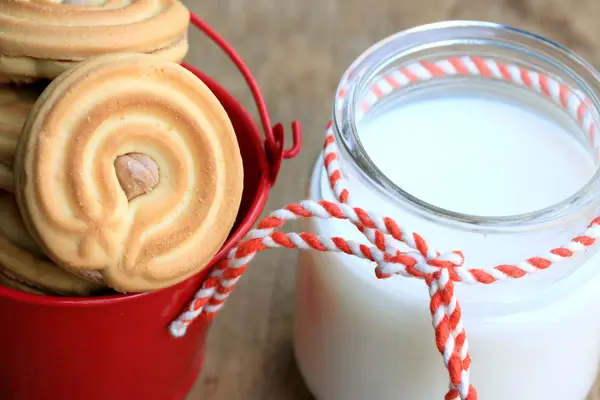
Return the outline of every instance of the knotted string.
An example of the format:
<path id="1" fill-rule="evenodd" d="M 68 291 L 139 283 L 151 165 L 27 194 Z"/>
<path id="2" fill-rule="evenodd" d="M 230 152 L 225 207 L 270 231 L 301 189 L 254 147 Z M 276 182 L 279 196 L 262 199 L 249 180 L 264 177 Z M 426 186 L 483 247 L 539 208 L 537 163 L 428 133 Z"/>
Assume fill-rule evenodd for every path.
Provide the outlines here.
<path id="1" fill-rule="evenodd" d="M 565 245 L 551 250 L 546 254 L 528 259 L 518 264 L 506 264 L 484 269 L 465 267 L 463 253 L 456 251 L 442 254 L 431 248 L 422 236 L 406 229 L 390 217 L 381 217 L 364 209 L 347 205 L 351 193 L 345 185 L 344 176 L 337 161 L 339 157 L 331 122 L 328 126 L 323 155 L 324 167 L 337 202 L 306 200 L 277 210 L 261 221 L 211 272 L 187 308 L 170 326 L 171 333 L 177 337 L 185 335 L 187 327 L 198 317 L 209 321 L 218 313 L 250 262 L 259 252 L 272 248 L 302 249 L 342 253 L 375 262 L 375 275 L 381 280 L 399 276 L 410 277 L 424 280 L 429 290 L 431 312 L 436 344 L 449 374 L 449 389 L 444 400 L 477 400 L 477 393 L 470 381 L 471 360 L 468 349 L 467 335 L 463 324 L 461 308 L 455 294 L 455 282 L 470 284 L 490 284 L 498 281 L 517 279 L 548 268 L 553 264 L 580 254 L 592 246 L 600 235 L 600 217 L 594 218 L 583 234 L 575 237 Z M 564 108 L 584 129 L 592 146 L 597 149 L 596 126 L 589 112 L 587 102 L 581 99 L 579 93 L 553 78 L 515 66 L 504 65 L 492 60 L 482 60 L 470 56 L 433 63 L 423 62 L 394 71 L 376 83 L 360 109 L 366 113 L 378 100 L 412 82 L 457 74 L 477 75 L 483 78 L 508 80 L 543 94 Z M 349 220 L 371 244 L 365 245 L 338 237 L 324 237 L 308 233 L 286 233 L 278 231 L 288 222 L 304 218 Z M 399 241 L 413 250 L 400 251 Z"/>

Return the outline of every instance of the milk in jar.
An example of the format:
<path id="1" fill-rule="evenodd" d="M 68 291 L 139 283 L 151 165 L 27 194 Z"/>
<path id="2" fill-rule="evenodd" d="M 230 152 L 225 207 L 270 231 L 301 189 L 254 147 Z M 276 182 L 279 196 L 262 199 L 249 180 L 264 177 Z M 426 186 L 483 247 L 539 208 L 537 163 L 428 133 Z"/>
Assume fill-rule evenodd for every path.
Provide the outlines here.
<path id="1" fill-rule="evenodd" d="M 493 24 L 471 22 L 433 24 L 404 32 L 382 41 L 362 55 L 343 77 L 334 102 L 333 130 L 339 146 L 339 162 L 350 193 L 349 204 L 393 219 L 422 235 L 442 251 L 463 250 L 468 267 L 486 267 L 519 262 L 564 244 L 585 230 L 600 206 L 596 126 L 600 120 L 598 115 L 599 73 L 563 47 L 528 33 Z M 400 277 L 376 279 L 373 263 L 340 253 L 302 251 L 299 260 L 294 335 L 295 350 L 299 367 L 311 391 L 320 400 L 421 400 L 442 399 L 448 388 L 448 375 L 434 341 L 427 287 L 423 280 Z M 600 258 L 591 250 L 524 278 L 486 285 L 456 284 L 472 357 L 471 380 L 483 400 L 521 399 L 584 400 L 596 377 L 600 350 Z M 348 221 L 312 219 L 303 222 L 301 229 L 327 238 L 336 236 L 369 244 Z M 314 167 L 308 193 L 310 199 L 336 201 L 320 155 Z"/>

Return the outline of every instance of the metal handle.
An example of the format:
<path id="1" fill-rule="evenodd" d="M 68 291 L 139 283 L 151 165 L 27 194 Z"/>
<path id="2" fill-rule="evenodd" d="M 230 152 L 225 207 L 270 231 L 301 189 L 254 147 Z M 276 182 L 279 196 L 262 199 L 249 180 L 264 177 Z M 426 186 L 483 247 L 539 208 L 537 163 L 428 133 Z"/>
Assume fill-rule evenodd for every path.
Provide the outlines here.
<path id="1" fill-rule="evenodd" d="M 271 125 L 271 118 L 262 94 L 256 81 L 246 64 L 232 46 L 209 25 L 195 14 L 191 12 L 191 23 L 204 33 L 226 53 L 239 70 L 249 87 L 257 107 L 263 130 L 265 134 L 265 146 L 266 154 L 270 167 L 270 177 L 271 183 L 274 183 L 281 166 L 282 160 L 296 157 L 299 153 L 302 145 L 302 131 L 300 121 L 293 121 L 291 126 L 292 130 L 292 146 L 285 150 L 285 130 L 282 124 Z"/>

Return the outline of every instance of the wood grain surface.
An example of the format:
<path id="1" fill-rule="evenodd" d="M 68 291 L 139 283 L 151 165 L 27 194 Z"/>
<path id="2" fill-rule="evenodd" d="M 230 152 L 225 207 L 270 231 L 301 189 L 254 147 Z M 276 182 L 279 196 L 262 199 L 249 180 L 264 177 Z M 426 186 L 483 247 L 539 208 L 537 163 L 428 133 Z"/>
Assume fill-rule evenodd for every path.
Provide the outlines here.
<path id="1" fill-rule="evenodd" d="M 267 211 L 301 199 L 309 168 L 322 145 L 324 125 L 329 117 L 333 93 L 340 76 L 353 59 L 374 42 L 400 30 L 419 24 L 451 19 L 475 19 L 509 24 L 536 32 L 569 46 L 600 68 L 600 1 L 593 0 L 297 0 L 184 0 L 188 6 L 210 23 L 235 46 L 249 65 L 262 87 L 274 120 L 288 124 L 296 118 L 303 122 L 305 145 L 300 157 L 286 162 L 267 206 Z M 312 398 L 303 384 L 294 363 L 291 341 L 291 325 L 293 304 L 296 254 L 292 251 L 278 250 L 261 254 L 252 264 L 210 332 L 206 362 L 203 372 L 188 400 L 303 400 Z M 240 77 L 224 56 L 199 33 L 192 33 L 191 38 L 193 45 L 188 60 L 218 80 L 249 108 L 253 109 L 249 94 Z"/>

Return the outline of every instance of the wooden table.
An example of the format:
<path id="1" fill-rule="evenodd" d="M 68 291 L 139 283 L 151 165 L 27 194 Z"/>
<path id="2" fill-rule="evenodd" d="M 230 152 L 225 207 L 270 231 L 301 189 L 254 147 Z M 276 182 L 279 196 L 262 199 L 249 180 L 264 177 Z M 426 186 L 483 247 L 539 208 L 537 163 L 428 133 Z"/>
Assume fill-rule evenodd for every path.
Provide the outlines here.
<path id="1" fill-rule="evenodd" d="M 196 12 L 208 21 L 236 47 L 254 72 L 266 96 L 274 121 L 280 121 L 287 125 L 294 119 L 300 119 L 304 126 L 305 147 L 297 159 L 286 162 L 266 210 L 270 210 L 304 198 L 303 183 L 322 143 L 324 125 L 329 117 L 333 93 L 342 72 L 359 54 L 374 42 L 394 32 L 414 25 L 448 19 L 477 19 L 506 23 L 537 32 L 559 41 L 579 52 L 600 67 L 600 2 L 596 0 L 423 0 L 416 1 L 380 0 L 225 0 L 211 1 L 183 0 Z M 292 251 L 269 251 L 255 260 L 210 332 L 205 368 L 189 398 L 193 400 L 302 400 L 311 398 L 300 378 L 294 364 L 291 343 L 291 326 L 296 254 Z M 193 46 L 188 59 L 217 79 L 252 110 L 252 103 L 242 80 L 224 57 L 199 34 L 191 35 Z"/>

